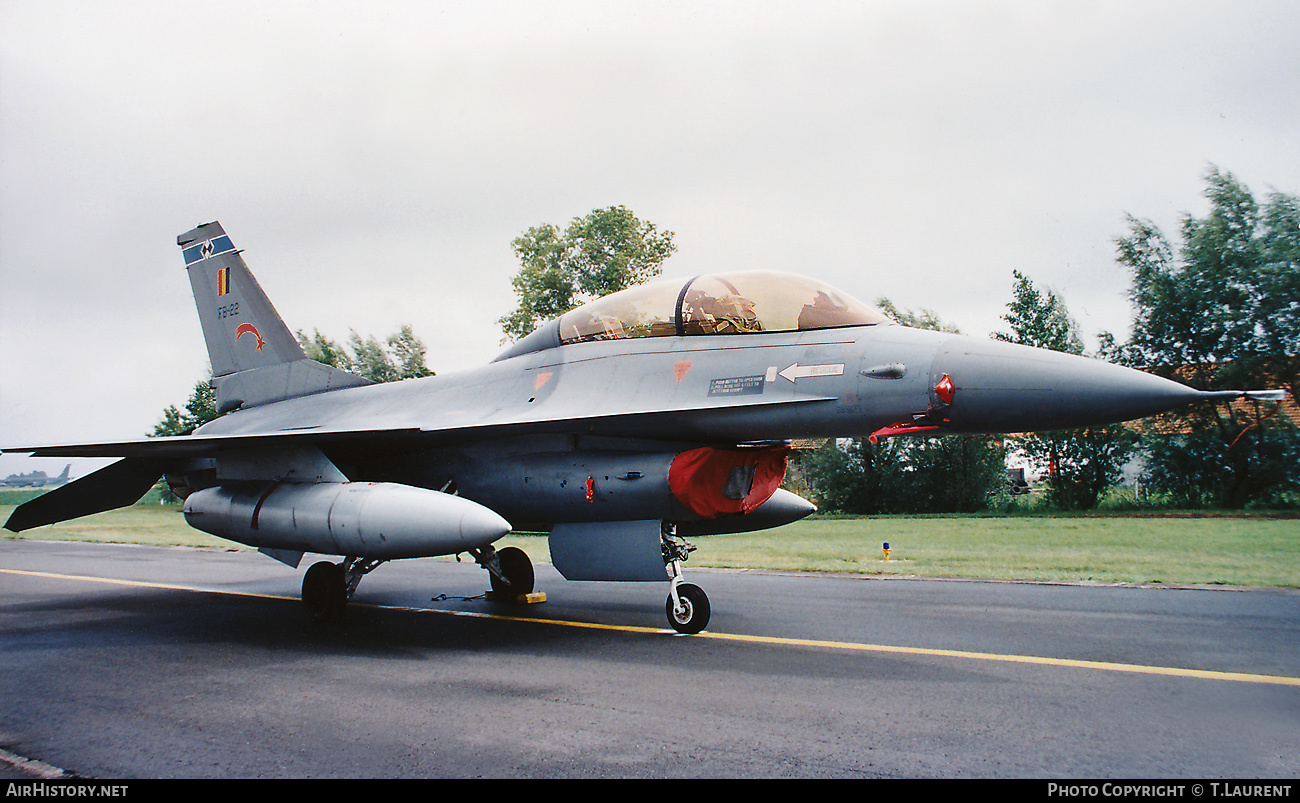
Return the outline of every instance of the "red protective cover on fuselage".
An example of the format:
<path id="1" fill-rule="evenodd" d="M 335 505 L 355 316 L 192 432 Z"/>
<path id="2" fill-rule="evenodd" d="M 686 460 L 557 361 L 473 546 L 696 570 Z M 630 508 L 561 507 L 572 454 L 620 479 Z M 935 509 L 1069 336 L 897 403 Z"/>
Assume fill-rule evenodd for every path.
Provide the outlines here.
<path id="1" fill-rule="evenodd" d="M 750 512 L 765 503 L 780 486 L 785 474 L 789 446 L 743 449 L 720 449 L 707 447 L 681 452 L 672 461 L 669 472 L 669 485 L 677 501 L 690 511 L 706 519 L 715 519 L 729 514 Z M 751 466 L 753 470 L 752 480 L 743 496 L 736 493 L 737 469 L 745 479 Z M 732 495 L 727 493 L 730 484 Z"/>

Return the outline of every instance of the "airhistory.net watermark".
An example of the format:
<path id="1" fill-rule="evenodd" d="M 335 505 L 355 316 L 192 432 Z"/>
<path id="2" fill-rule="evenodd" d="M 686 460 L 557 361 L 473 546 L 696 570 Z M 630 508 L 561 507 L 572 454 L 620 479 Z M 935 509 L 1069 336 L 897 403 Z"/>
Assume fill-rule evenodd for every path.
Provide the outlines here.
<path id="1" fill-rule="evenodd" d="M 88 797 L 99 798 L 126 797 L 128 786 L 124 784 L 109 784 L 65 782 L 23 781 L 23 782 L 7 782 L 5 796 L 10 797 Z"/>

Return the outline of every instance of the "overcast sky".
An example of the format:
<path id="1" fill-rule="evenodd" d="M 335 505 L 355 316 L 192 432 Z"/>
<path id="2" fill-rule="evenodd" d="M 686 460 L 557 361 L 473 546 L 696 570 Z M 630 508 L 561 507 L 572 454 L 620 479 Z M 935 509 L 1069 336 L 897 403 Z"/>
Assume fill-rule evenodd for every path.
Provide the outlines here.
<path id="1" fill-rule="evenodd" d="M 971 335 L 999 330 L 1016 268 L 1062 295 L 1092 349 L 1099 330 L 1128 333 L 1128 277 L 1114 259 L 1114 238 L 1126 232 L 1126 214 L 1153 219 L 1173 238 L 1182 213 L 1204 214 L 1203 175 L 1211 163 L 1233 173 L 1257 193 L 1300 192 L 1300 2 L 1272 2 L 740 2 L 88 2 L 0 0 L 0 446 L 141 437 L 206 374 L 206 355 L 175 236 L 201 222 L 220 220 L 292 329 L 317 329 L 341 341 L 352 330 L 382 338 L 409 322 L 429 347 L 428 365 L 440 374 L 483 364 L 501 350 L 498 318 L 513 307 L 511 240 L 529 227 L 620 204 L 677 236 L 667 276 L 765 267 L 809 274 L 869 302 L 883 294 L 904 308 L 927 307 Z M 3 456 L 0 474 L 61 464 Z"/>

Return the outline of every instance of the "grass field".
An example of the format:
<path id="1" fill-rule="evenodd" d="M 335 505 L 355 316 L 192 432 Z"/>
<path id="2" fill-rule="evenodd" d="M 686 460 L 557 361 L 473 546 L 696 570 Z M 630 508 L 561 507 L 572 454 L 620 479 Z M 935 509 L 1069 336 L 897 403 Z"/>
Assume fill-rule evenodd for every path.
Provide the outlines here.
<path id="1" fill-rule="evenodd" d="M 1130 514 L 1122 515 L 980 517 L 976 516 L 869 517 L 853 518 L 815 517 L 781 528 L 753 533 L 699 537 L 687 567 L 698 566 L 907 576 L 1300 587 L 1300 518 L 1253 515 Z M 175 507 L 141 505 L 36 529 L 23 535 L 34 539 L 114 542 L 228 548 L 244 548 L 189 528 Z M 519 545 L 538 562 L 550 559 L 545 537 L 511 534 L 496 545 Z M 14 505 L 0 505 L 0 517 L 7 518 Z M 884 561 L 882 543 L 890 543 L 890 560 Z"/>

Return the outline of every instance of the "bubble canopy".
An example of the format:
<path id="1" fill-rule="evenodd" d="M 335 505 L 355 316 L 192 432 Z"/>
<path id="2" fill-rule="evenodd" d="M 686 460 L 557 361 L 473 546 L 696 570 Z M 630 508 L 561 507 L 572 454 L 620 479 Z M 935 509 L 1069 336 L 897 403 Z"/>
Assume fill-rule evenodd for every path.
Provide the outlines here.
<path id="1" fill-rule="evenodd" d="M 816 330 L 852 326 L 867 326 L 893 323 L 884 313 L 823 283 L 799 275 L 774 271 L 752 271 L 697 276 L 688 280 L 662 281 L 639 286 L 606 296 L 579 307 L 546 324 L 502 354 L 499 359 L 553 347 L 591 341 L 672 336 L 735 335 Z"/>

